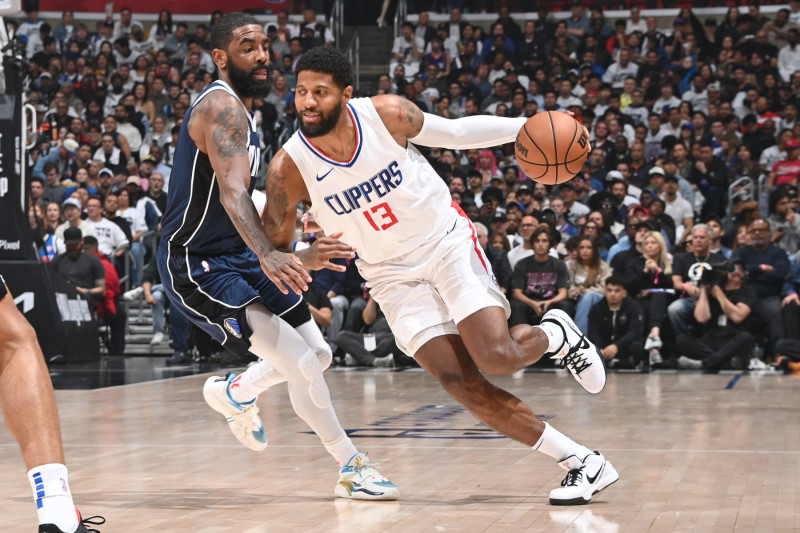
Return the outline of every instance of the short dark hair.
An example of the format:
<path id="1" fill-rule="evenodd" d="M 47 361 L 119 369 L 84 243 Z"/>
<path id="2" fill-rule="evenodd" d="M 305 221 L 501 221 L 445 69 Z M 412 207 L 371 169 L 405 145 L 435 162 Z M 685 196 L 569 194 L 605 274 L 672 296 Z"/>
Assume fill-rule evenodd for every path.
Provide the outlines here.
<path id="1" fill-rule="evenodd" d="M 335 83 L 342 89 L 354 85 L 354 78 L 352 66 L 346 55 L 338 49 L 333 47 L 315 47 L 303 54 L 298 61 L 296 66 L 295 73 L 298 78 L 300 74 L 303 70 L 307 70 L 331 75 Z"/>
<path id="2" fill-rule="evenodd" d="M 543 234 L 547 236 L 549 244 L 552 246 L 553 242 L 552 234 L 551 234 L 549 226 L 545 225 L 541 225 L 536 227 L 531 235 L 530 240 L 531 246 L 536 240 L 539 235 Z"/>
<path id="3" fill-rule="evenodd" d="M 218 49 L 225 50 L 231 41 L 234 30 L 242 26 L 249 25 L 261 25 L 256 17 L 250 14 L 238 12 L 223 15 L 214 25 L 210 37 L 210 44 L 213 49 Z"/>
<path id="4" fill-rule="evenodd" d="M 605 286 L 611 285 L 615 285 L 625 287 L 625 282 L 621 275 L 613 274 L 607 278 L 605 282 Z"/>

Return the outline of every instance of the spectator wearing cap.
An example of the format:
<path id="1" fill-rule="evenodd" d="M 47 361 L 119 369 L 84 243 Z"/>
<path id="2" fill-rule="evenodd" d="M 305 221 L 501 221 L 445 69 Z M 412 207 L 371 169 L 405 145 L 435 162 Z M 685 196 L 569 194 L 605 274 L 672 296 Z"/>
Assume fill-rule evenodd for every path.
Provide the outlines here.
<path id="1" fill-rule="evenodd" d="M 793 184 L 797 185 L 800 172 L 800 141 L 790 137 L 784 144 L 787 156 L 786 160 L 775 162 L 768 176 L 767 183 L 767 189 L 771 191 L 776 187 Z"/>
<path id="2" fill-rule="evenodd" d="M 64 233 L 64 242 L 67 252 L 56 257 L 51 263 L 55 271 L 65 279 L 75 285 L 76 290 L 88 298 L 93 304 L 101 300 L 105 292 L 105 270 L 101 261 L 95 255 L 83 251 L 83 234 L 78 227 L 70 227 Z"/>
<path id="3" fill-rule="evenodd" d="M 54 164 L 59 178 L 68 177 L 70 166 L 77 156 L 78 143 L 72 139 L 68 139 L 70 142 L 65 145 L 61 143 L 57 146 L 50 148 L 46 154 L 42 154 L 37 160 L 32 171 L 32 176 L 37 176 L 46 180 L 45 166 L 50 163 Z M 60 198 L 57 201 L 64 199 Z"/>
<path id="4" fill-rule="evenodd" d="M 792 208 L 792 197 L 786 188 L 783 187 L 774 189 L 770 194 L 769 199 L 769 216 L 767 220 L 770 226 L 771 234 L 770 242 L 776 246 L 784 250 L 791 256 L 795 255 L 800 249 L 800 215 L 794 212 Z"/>
<path id="5" fill-rule="evenodd" d="M 498 207 L 490 219 L 489 228 L 492 235 L 499 233 L 507 234 L 508 220 L 506 210 L 502 207 Z"/>
<path id="6" fill-rule="evenodd" d="M 80 229 L 82 235 L 96 237 L 94 227 L 89 223 L 82 219 L 82 207 L 80 201 L 74 198 L 69 198 L 63 201 L 62 206 L 64 217 L 66 221 L 55 230 L 55 235 L 60 239 L 65 240 L 64 235 L 65 230 L 71 227 Z"/>

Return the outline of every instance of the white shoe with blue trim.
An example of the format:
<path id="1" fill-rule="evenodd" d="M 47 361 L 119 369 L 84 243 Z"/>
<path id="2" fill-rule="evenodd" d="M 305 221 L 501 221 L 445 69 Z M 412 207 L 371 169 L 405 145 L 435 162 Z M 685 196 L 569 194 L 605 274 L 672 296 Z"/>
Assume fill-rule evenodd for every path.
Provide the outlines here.
<path id="1" fill-rule="evenodd" d="M 267 446 L 267 440 L 265 430 L 258 414 L 258 409 L 255 399 L 245 403 L 239 403 L 233 400 L 229 393 L 228 389 L 236 374 L 228 373 L 225 377 L 213 376 L 206 380 L 203 390 L 203 395 L 207 404 L 213 409 L 226 417 L 229 428 L 236 438 L 244 445 L 253 451 L 263 451 Z"/>
<path id="2" fill-rule="evenodd" d="M 340 470 L 339 480 L 335 488 L 336 497 L 367 500 L 396 500 L 399 496 L 399 492 L 396 486 L 378 471 L 375 464 L 369 463 L 366 453 L 357 453 Z"/>

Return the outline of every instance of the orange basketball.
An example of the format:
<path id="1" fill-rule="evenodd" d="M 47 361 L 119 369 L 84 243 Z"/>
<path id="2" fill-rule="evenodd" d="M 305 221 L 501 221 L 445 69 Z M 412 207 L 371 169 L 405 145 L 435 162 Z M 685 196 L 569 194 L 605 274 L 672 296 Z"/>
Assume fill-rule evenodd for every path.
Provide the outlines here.
<path id="1" fill-rule="evenodd" d="M 590 150 L 589 141 L 582 126 L 568 113 L 556 111 L 547 111 L 539 113 L 528 119 L 518 133 L 515 143 L 515 151 L 517 162 L 524 173 L 533 180 L 550 185 L 563 183 L 573 178 L 582 168 Z"/>

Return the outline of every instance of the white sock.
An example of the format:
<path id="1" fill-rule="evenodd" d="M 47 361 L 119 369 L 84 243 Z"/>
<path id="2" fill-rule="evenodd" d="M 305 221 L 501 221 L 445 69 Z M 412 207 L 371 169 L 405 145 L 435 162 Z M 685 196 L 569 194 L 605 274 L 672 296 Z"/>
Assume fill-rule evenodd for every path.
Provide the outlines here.
<path id="1" fill-rule="evenodd" d="M 32 469 L 28 472 L 29 479 L 37 506 L 39 524 L 53 524 L 65 532 L 73 532 L 77 529 L 79 524 L 68 482 L 68 472 L 66 466 L 62 464 L 53 463 L 39 466 Z"/>
<path id="2" fill-rule="evenodd" d="M 353 444 L 350 438 L 343 432 L 341 436 L 333 441 L 329 442 L 322 442 L 328 452 L 332 455 L 339 465 L 340 467 L 346 464 L 358 451 Z"/>
<path id="3" fill-rule="evenodd" d="M 533 327 L 541 329 L 546 335 L 549 341 L 549 346 L 547 352 L 554 352 L 560 350 L 565 340 L 564 337 L 564 331 L 559 325 L 549 322 L 545 322 Z"/>
<path id="4" fill-rule="evenodd" d="M 533 449 L 541 452 L 559 461 L 561 461 L 572 455 L 574 455 L 582 461 L 587 456 L 593 453 L 591 450 L 577 443 L 554 428 L 545 421 L 545 429 L 540 439 L 533 447 Z"/>
<path id="5" fill-rule="evenodd" d="M 235 402 L 244 403 L 251 401 L 264 391 L 276 384 L 287 380 L 266 361 L 262 360 L 253 365 L 240 375 L 234 378 L 228 387 L 228 392 Z"/>

